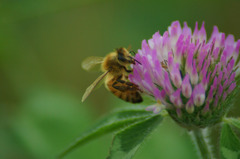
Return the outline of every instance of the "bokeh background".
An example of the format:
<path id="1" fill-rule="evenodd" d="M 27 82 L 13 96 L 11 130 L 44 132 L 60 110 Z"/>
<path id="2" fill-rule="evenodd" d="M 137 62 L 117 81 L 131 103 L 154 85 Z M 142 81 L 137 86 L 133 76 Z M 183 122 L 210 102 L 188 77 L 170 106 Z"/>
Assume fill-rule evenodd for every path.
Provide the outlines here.
<path id="1" fill-rule="evenodd" d="M 116 98 L 103 87 L 94 92 L 85 102 L 81 104 L 81 98 L 86 88 L 101 74 L 97 72 L 91 73 L 81 70 L 81 61 L 88 56 L 104 56 L 115 48 L 132 46 L 132 51 L 140 48 L 142 40 L 151 38 L 152 34 L 159 30 L 162 34 L 174 20 L 178 20 L 182 23 L 187 20 L 189 26 L 194 27 L 195 21 L 205 22 L 208 37 L 216 24 L 222 32 L 235 35 L 236 40 L 240 38 L 240 0 L 211 1 L 207 0 L 177 0 L 173 1 L 135 0 L 23 0 L 1 0 L 0 5 L 0 159 L 43 159 L 54 158 L 82 132 L 88 128 L 102 116 L 115 108 L 131 105 Z M 169 159 L 175 158 L 182 159 L 192 159 L 197 157 L 195 150 L 186 131 L 178 127 L 173 121 L 166 119 L 160 127 L 144 143 L 136 155 L 136 159 L 158 158 Z M 106 135 L 77 149 L 66 157 L 66 159 L 101 159 L 106 157 L 113 135 Z M 230 111 L 230 116 L 239 116 L 239 105 L 239 101 L 235 101 L 235 107 Z"/>

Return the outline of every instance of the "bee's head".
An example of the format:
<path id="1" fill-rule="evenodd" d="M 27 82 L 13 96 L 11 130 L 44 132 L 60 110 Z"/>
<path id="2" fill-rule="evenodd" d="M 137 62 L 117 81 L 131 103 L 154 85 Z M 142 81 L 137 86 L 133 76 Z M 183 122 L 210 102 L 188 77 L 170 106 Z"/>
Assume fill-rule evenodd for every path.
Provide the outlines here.
<path id="1" fill-rule="evenodd" d="M 123 65 L 130 64 L 135 64 L 137 61 L 140 65 L 140 63 L 133 58 L 130 54 L 128 50 L 125 48 L 118 48 L 120 49 L 116 49 L 118 60 L 119 63 Z"/>

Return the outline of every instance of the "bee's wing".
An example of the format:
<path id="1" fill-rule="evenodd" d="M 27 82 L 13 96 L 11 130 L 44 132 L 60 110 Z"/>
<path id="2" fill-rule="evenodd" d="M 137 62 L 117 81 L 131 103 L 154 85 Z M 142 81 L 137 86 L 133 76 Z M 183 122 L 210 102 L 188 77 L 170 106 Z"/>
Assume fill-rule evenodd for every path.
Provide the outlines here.
<path id="1" fill-rule="evenodd" d="M 82 67 L 83 69 L 88 71 L 93 70 L 95 66 L 102 63 L 104 58 L 102 57 L 97 57 L 91 56 L 93 57 L 89 57 L 85 59 L 82 63 Z"/>
<path id="2" fill-rule="evenodd" d="M 108 73 L 110 71 L 107 71 L 104 73 L 95 80 L 86 90 L 82 98 L 82 102 L 86 101 L 85 100 L 96 87 L 100 82 L 100 81 L 104 79 L 104 78 Z"/>

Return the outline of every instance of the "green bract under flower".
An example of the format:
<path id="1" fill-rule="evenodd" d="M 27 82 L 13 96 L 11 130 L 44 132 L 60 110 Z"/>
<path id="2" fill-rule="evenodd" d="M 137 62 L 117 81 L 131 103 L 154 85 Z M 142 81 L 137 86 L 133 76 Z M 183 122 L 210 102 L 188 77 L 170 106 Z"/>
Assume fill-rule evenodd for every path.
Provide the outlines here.
<path id="1" fill-rule="evenodd" d="M 172 118 L 183 126 L 188 128 L 195 127 L 206 127 L 218 123 L 230 107 L 230 100 L 231 100 L 237 85 L 237 78 L 239 78 L 240 70 L 239 56 L 240 42 L 239 39 L 236 43 L 233 35 L 228 35 L 226 38 L 224 33 L 220 33 L 215 25 L 212 35 L 207 42 L 206 32 L 203 23 L 199 31 L 197 22 L 193 33 L 185 22 L 182 29 L 179 22 L 175 21 L 162 36 L 157 31 L 149 41 L 143 40 L 142 45 L 142 49 L 138 51 L 135 58 L 142 63 L 133 66 L 133 74 L 129 75 L 130 81 L 138 85 L 143 92 L 151 96 L 155 97 L 156 101 L 160 101 L 166 108 Z M 155 112 L 160 108 L 154 107 L 149 108 Z"/>

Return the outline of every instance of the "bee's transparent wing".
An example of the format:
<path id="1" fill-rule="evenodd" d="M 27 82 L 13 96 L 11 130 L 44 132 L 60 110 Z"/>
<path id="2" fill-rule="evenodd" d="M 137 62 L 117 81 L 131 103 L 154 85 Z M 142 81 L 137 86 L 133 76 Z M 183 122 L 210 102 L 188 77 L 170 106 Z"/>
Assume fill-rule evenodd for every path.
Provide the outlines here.
<path id="1" fill-rule="evenodd" d="M 85 59 L 82 63 L 82 68 L 85 70 L 89 71 L 94 69 L 96 65 L 97 66 L 99 63 L 100 65 L 103 61 L 104 57 L 97 57 L 91 56 L 93 57 L 89 57 Z"/>
<path id="2" fill-rule="evenodd" d="M 86 101 L 85 100 L 96 87 L 100 82 L 101 81 L 102 81 L 109 71 L 107 71 L 104 73 L 95 80 L 86 90 L 82 98 L 82 102 Z"/>

